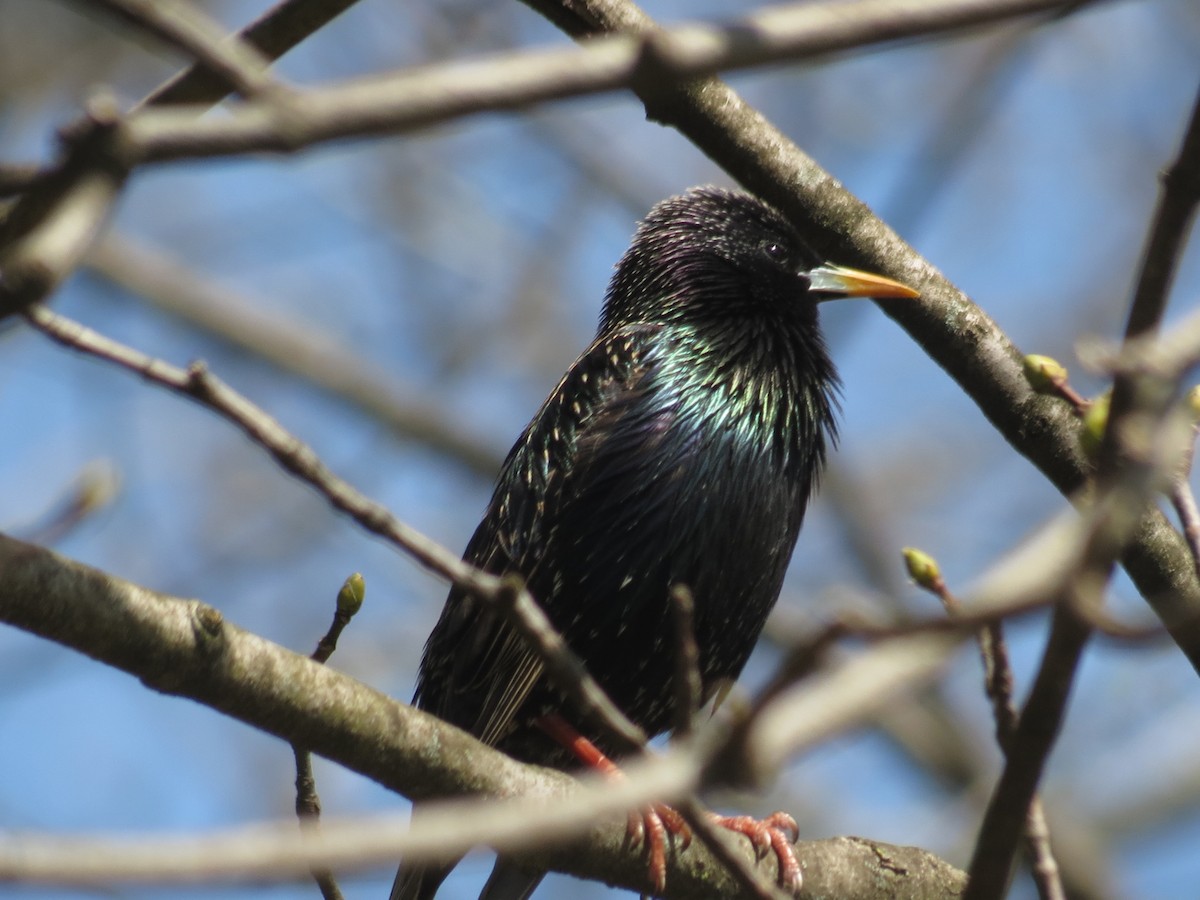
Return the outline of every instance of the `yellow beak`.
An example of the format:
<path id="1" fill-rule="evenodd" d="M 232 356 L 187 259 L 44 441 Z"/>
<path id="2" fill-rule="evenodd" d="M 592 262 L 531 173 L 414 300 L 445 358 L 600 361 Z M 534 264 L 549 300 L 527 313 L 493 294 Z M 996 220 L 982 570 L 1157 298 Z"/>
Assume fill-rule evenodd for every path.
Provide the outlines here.
<path id="1" fill-rule="evenodd" d="M 849 297 L 898 298 L 915 298 L 920 296 L 919 292 L 897 281 L 872 273 L 827 263 L 825 263 L 807 272 L 810 283 L 810 290 L 814 292 L 829 293 Z"/>

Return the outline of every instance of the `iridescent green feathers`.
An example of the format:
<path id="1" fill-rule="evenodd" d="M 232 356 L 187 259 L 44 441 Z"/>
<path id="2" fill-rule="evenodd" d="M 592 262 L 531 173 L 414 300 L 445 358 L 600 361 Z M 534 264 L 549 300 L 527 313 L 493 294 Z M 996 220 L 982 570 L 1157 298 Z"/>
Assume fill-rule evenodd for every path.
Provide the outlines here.
<path id="1" fill-rule="evenodd" d="M 816 306 L 805 273 L 819 261 L 775 210 L 745 194 L 702 188 L 658 204 L 641 224 L 610 285 L 596 339 L 569 370 L 513 447 L 499 476 L 491 502 L 465 553 L 468 560 L 492 572 L 518 572 L 593 675 L 630 717 L 653 735 L 671 723 L 671 651 L 668 597 L 672 584 L 687 584 L 696 598 L 696 633 L 706 694 L 740 672 L 778 595 L 809 497 L 834 431 L 836 376 L 817 326 Z M 541 763 L 564 763 L 566 758 L 530 722 L 550 710 L 573 716 L 542 676 L 540 667 L 507 625 L 469 596 L 453 591 L 425 650 L 416 701 L 427 709 L 517 756 Z"/>

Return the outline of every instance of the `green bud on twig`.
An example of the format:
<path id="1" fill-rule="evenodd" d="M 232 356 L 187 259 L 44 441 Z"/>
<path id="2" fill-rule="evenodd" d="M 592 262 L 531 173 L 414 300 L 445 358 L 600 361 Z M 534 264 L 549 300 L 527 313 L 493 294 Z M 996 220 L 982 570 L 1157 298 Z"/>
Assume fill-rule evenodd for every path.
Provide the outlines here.
<path id="1" fill-rule="evenodd" d="M 338 613 L 347 617 L 351 617 L 357 613 L 361 607 L 365 597 L 365 581 L 361 573 L 356 572 L 346 579 L 337 596 L 337 609 Z"/>
<path id="2" fill-rule="evenodd" d="M 1026 379 L 1034 390 L 1044 394 L 1057 393 L 1062 385 L 1066 383 L 1068 378 L 1068 370 L 1056 360 L 1048 356 L 1036 354 L 1028 354 L 1023 359 L 1023 370 Z"/>
<path id="3" fill-rule="evenodd" d="M 1184 398 L 1186 406 L 1193 418 L 1193 422 L 1200 423 L 1200 384 L 1196 384 L 1186 393 Z"/>
<path id="4" fill-rule="evenodd" d="M 1086 455 L 1094 460 L 1098 455 L 1107 425 L 1111 401 L 1111 392 L 1106 392 L 1093 400 L 1083 417 L 1083 429 L 1080 434 L 1081 444 Z"/>
<path id="5" fill-rule="evenodd" d="M 928 554 L 915 548 L 908 547 L 902 549 L 902 555 L 909 575 L 917 585 L 928 590 L 937 590 L 937 586 L 942 580 L 939 567 L 935 559 Z"/>

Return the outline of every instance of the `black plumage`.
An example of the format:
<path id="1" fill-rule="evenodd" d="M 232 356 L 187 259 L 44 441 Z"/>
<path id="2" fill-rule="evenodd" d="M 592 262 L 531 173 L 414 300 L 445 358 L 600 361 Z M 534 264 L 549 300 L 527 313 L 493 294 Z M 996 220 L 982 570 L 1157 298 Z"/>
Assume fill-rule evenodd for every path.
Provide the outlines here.
<path id="1" fill-rule="evenodd" d="M 492 573 L 518 572 L 559 631 L 617 705 L 651 736 L 665 731 L 672 722 L 673 647 L 668 592 L 677 583 L 691 588 L 695 602 L 695 629 L 705 699 L 742 670 L 777 596 L 828 447 L 835 436 L 837 377 L 817 324 L 817 301 L 835 294 L 913 293 L 880 278 L 868 289 L 853 279 L 863 273 L 817 265 L 819 261 L 779 212 L 745 193 L 699 188 L 657 204 L 639 227 L 611 282 L 595 339 L 568 371 L 519 438 L 503 464 L 491 501 L 465 552 L 466 560 Z M 420 707 L 529 762 L 565 766 L 570 758 L 533 723 L 547 712 L 557 712 L 602 748 L 613 750 L 602 734 L 592 733 L 543 676 L 537 658 L 502 618 L 471 596 L 454 590 L 425 648 L 415 700 Z"/>

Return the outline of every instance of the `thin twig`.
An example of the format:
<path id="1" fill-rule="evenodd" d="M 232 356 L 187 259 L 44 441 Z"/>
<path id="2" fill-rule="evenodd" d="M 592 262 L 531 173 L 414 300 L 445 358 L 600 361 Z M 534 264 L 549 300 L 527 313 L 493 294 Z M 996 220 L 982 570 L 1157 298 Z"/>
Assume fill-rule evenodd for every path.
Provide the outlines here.
<path id="1" fill-rule="evenodd" d="M 1150 226 L 1122 343 L 1122 353 L 1145 342 L 1156 333 L 1165 310 L 1175 272 L 1200 199 L 1200 92 L 1198 92 L 1177 158 L 1163 175 L 1159 200 Z M 1136 405 L 1135 384 L 1136 369 L 1120 368 L 1113 383 L 1109 421 L 1123 420 Z M 1102 474 L 1110 471 L 1120 463 L 1121 438 L 1110 425 L 1105 434 L 1099 453 L 1099 468 Z"/>
<path id="2" fill-rule="evenodd" d="M 80 0 L 90 6 L 99 8 L 181 50 L 246 98 L 268 98 L 279 93 L 283 87 L 266 73 L 270 62 L 237 35 L 229 36 L 220 25 L 196 8 L 184 2 L 163 3 L 152 0 Z"/>
<path id="3" fill-rule="evenodd" d="M 501 578 L 474 567 L 401 520 L 380 504 L 371 500 L 329 470 L 312 448 L 282 427 L 276 420 L 212 374 L 202 362 L 194 362 L 185 370 L 120 343 L 39 304 L 27 310 L 24 316 L 33 326 L 61 344 L 115 364 L 204 405 L 238 427 L 249 438 L 269 453 L 287 471 L 314 488 L 338 510 L 346 513 L 363 528 L 393 543 L 429 570 L 484 601 L 498 605 L 537 652 L 554 682 L 588 719 L 598 724 L 630 748 L 639 748 L 646 743 L 645 733 L 620 711 L 561 638 L 523 584 L 511 576 Z"/>
<path id="4" fill-rule="evenodd" d="M 506 614 L 510 622 L 540 657 L 553 684 L 565 693 L 578 707 L 580 713 L 616 737 L 628 752 L 640 752 L 648 740 L 642 729 L 631 721 L 607 696 L 600 686 L 588 672 L 582 660 L 574 653 L 526 588 L 522 579 L 513 573 L 499 578 L 498 588 L 487 598 Z"/>
<path id="5" fill-rule="evenodd" d="M 355 573 L 346 579 L 338 594 L 333 619 L 329 628 L 309 658 L 315 662 L 324 665 L 335 650 L 341 633 L 361 607 L 365 592 L 365 585 L 361 574 Z M 296 797 L 295 808 L 302 829 L 313 835 L 318 834 L 321 807 L 313 773 L 310 751 L 296 743 L 292 743 L 296 772 Z M 325 900 L 345 900 L 330 869 L 313 866 L 310 871 Z"/>
<path id="6" fill-rule="evenodd" d="M 60 500 L 34 523 L 20 530 L 22 538 L 31 542 L 46 545 L 55 545 L 81 524 L 112 502 L 120 488 L 120 473 L 112 462 L 102 459 L 87 464 L 77 475 L 69 489 Z"/>
<path id="7" fill-rule="evenodd" d="M 985 692 L 991 702 L 998 746 L 1007 754 L 1018 725 L 1018 715 L 1014 699 L 1014 679 L 1000 620 L 984 626 L 976 635 L 985 675 Z M 1033 876 L 1041 900 L 1066 900 L 1066 892 L 1062 882 L 1060 869 L 1051 844 L 1049 830 L 1040 796 L 1035 792 L 1027 808 L 1025 824 L 1025 837 Z M 938 596 L 951 619 L 960 616 L 963 606 L 951 591 L 932 558 L 924 557 L 921 572 L 914 572 L 917 584 Z M 913 573 L 914 551 L 904 551 Z"/>
<path id="8" fill-rule="evenodd" d="M 307 834 L 318 836 L 321 830 L 319 826 L 320 804 L 316 789 L 312 768 L 310 752 L 293 743 L 292 747 L 296 771 L 296 810 L 301 830 Z M 313 865 L 309 870 L 322 895 L 323 900 L 345 900 L 331 870 Z"/>
<path id="9" fill-rule="evenodd" d="M 270 60 L 278 59 L 357 2 L 357 0 L 283 0 L 237 33 L 242 42 Z M 142 100 L 135 108 L 189 104 L 214 104 L 228 94 L 227 83 L 207 67 L 197 64 L 171 78 Z"/>
<path id="10" fill-rule="evenodd" d="M 292 315 L 272 314 L 257 299 L 206 278 L 169 255 L 111 229 L 92 246 L 86 264 L 109 280 L 147 299 L 155 307 L 220 340 L 255 354 L 281 369 L 338 396 L 380 420 L 399 435 L 456 460 L 478 475 L 494 479 L 504 455 L 460 422 L 426 390 L 405 382 L 364 358 L 345 343 Z"/>
<path id="11" fill-rule="evenodd" d="M 273 104 L 256 101 L 232 104 L 226 117 L 200 118 L 187 108 L 157 111 L 146 109 L 130 118 L 123 145 L 133 163 L 257 152 L 292 152 L 313 143 L 358 136 L 408 131 L 483 112 L 526 108 L 531 104 L 628 88 L 656 92 L 698 76 L 786 60 L 795 60 L 912 37 L 922 37 L 1077 5 L 1067 0 L 905 0 L 860 0 L 850 13 L 844 3 L 800 4 L 761 10 L 728 25 L 687 24 L 644 33 L 606 36 L 575 48 L 524 50 L 359 79 L 348 84 L 295 92 L 289 100 L 289 117 L 282 123 Z"/>
<path id="12" fill-rule="evenodd" d="M 1006 746 L 1006 764 L 984 816 L 971 864 L 965 900 L 992 900 L 1006 895 L 1013 855 L 1021 833 L 1027 834 L 1031 808 L 1045 763 L 1056 740 L 1074 679 L 1090 631 L 1075 615 L 1070 604 L 1062 603 L 1056 609 L 1047 646 L 1028 701 Z"/>
<path id="13" fill-rule="evenodd" d="M 1162 174 L 1160 195 L 1148 234 L 1124 335 L 1127 340 L 1154 333 L 1159 327 L 1177 266 L 1200 198 L 1200 93 L 1199 91 L 1175 162 Z"/>
<path id="14" fill-rule="evenodd" d="M 970 867 L 968 888 L 964 900 L 994 900 L 1003 896 L 1015 851 L 1042 773 L 1062 723 L 1070 693 L 1091 629 L 1081 613 L 1101 607 L 1114 562 L 1135 531 L 1165 472 L 1175 472 L 1185 432 L 1190 436 L 1191 418 L 1174 409 L 1175 382 L 1157 377 L 1123 372 L 1117 378 L 1127 375 L 1133 402 L 1122 419 L 1110 419 L 1104 440 L 1109 449 L 1102 456 L 1093 500 L 1088 515 L 1088 538 L 1078 553 L 1068 560 L 1069 576 L 1058 594 L 1050 634 L 1037 676 L 1016 728 L 1005 746 L 1005 766 L 984 815 Z"/>

